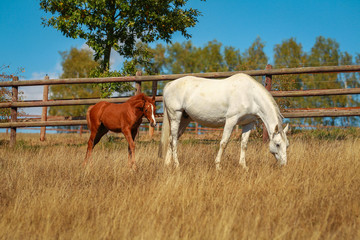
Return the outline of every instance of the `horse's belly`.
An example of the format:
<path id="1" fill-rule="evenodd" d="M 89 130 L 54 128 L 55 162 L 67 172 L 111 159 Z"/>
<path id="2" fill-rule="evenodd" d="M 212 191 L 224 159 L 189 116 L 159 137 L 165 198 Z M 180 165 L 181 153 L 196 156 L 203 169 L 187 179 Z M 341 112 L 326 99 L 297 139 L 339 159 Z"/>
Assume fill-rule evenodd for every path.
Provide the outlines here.
<path id="1" fill-rule="evenodd" d="M 225 113 L 220 112 L 208 111 L 201 111 L 198 109 L 186 109 L 185 111 L 188 116 L 194 121 L 195 121 L 204 126 L 213 127 L 220 127 L 224 126 L 226 119 Z"/>

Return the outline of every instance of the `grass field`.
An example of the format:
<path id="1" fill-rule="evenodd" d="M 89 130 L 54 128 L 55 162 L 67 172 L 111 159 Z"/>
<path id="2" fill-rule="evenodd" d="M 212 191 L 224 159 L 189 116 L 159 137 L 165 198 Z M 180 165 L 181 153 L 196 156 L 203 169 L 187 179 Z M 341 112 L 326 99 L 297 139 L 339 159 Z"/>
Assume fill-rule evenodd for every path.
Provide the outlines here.
<path id="1" fill-rule="evenodd" d="M 288 155 L 288 165 L 282 168 L 277 167 L 275 160 L 261 140 L 253 139 L 249 142 L 247 154 L 248 173 L 239 166 L 239 143 L 234 139 L 230 142 L 222 160 L 222 171 L 216 172 L 214 161 L 219 142 L 186 136 L 179 144 L 180 169 L 164 168 L 163 161 L 157 158 L 158 136 L 152 141 L 146 135 L 137 140 L 136 156 L 138 169 L 135 173 L 127 168 L 127 144 L 124 139 L 104 140 L 94 149 L 92 166 L 81 167 L 86 149 L 87 136 L 80 137 L 74 134 L 61 134 L 47 135 L 47 142 L 39 142 L 39 134 L 19 134 L 17 147 L 10 150 L 5 140 L 9 138 L 2 134 L 0 140 L 0 239 L 360 239 L 360 139 L 352 137 L 339 140 L 325 140 L 291 137 Z"/>

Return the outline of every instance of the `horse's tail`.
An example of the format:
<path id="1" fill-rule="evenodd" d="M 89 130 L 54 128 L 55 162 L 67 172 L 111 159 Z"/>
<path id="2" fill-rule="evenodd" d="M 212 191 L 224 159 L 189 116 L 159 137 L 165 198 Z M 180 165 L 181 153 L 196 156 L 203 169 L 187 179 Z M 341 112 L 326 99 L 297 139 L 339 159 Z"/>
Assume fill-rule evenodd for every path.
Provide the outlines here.
<path id="1" fill-rule="evenodd" d="M 159 145 L 159 149 L 158 156 L 161 158 L 165 157 L 169 143 L 170 129 L 170 123 L 168 117 L 167 110 L 165 106 L 165 104 L 163 101 L 163 106 L 164 112 L 162 128 L 160 144 Z"/>
<path id="2" fill-rule="evenodd" d="M 91 124 L 90 113 L 91 109 L 95 106 L 90 106 L 87 111 L 86 116 L 87 123 L 89 131 L 90 129 L 91 131 Z"/>

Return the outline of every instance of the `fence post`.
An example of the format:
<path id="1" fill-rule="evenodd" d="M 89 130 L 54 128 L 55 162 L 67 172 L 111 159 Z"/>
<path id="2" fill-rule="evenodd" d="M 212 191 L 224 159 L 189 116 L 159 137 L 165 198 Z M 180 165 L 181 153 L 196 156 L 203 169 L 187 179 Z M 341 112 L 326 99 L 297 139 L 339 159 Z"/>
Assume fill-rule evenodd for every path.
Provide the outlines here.
<path id="1" fill-rule="evenodd" d="M 136 91 L 135 95 L 140 94 L 141 92 L 141 81 L 135 81 L 135 85 Z M 142 71 L 140 70 L 136 72 L 136 76 L 142 76 Z"/>
<path id="2" fill-rule="evenodd" d="M 40 141 L 45 141 L 46 137 L 46 126 L 42 126 L 40 132 Z M 43 101 L 48 101 L 48 93 L 49 87 L 48 85 L 44 85 L 43 94 Z M 41 121 L 47 121 L 47 107 L 45 106 L 43 107 L 42 108 L 42 112 Z M 45 80 L 49 80 L 49 76 L 46 75 L 44 79 Z"/>
<path id="3" fill-rule="evenodd" d="M 156 98 L 157 92 L 157 81 L 153 81 L 152 84 L 152 96 L 155 96 Z M 149 133 L 150 137 L 153 137 L 154 131 L 154 126 L 153 128 L 150 124 L 149 129 Z M 156 113 L 156 110 L 155 111 Z"/>
<path id="4" fill-rule="evenodd" d="M 80 137 L 82 137 L 83 127 L 83 125 L 80 125 L 79 134 Z"/>
<path id="5" fill-rule="evenodd" d="M 14 147 L 16 143 L 16 127 L 11 127 L 10 134 L 10 147 Z M 18 86 L 12 86 L 12 103 L 18 101 Z M 11 107 L 11 122 L 16 122 L 17 120 L 17 107 Z M 12 81 L 18 81 L 18 77 L 16 76 L 12 76 Z"/>
<path id="6" fill-rule="evenodd" d="M 265 88 L 269 91 L 271 91 L 272 85 L 272 75 L 265 75 Z M 263 141 L 264 143 L 268 141 L 269 139 L 268 133 L 265 125 L 263 123 Z M 265 69 L 268 70 L 268 69 L 272 69 L 272 65 L 268 64 Z"/>

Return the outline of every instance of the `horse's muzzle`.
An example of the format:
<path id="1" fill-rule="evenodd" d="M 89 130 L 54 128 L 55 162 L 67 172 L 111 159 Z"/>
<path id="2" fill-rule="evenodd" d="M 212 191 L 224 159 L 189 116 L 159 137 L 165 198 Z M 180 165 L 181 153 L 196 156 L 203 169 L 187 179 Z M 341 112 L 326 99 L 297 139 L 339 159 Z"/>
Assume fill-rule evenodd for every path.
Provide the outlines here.
<path id="1" fill-rule="evenodd" d="M 151 127 L 156 127 L 157 123 L 156 122 L 152 122 L 150 123 Z"/>

